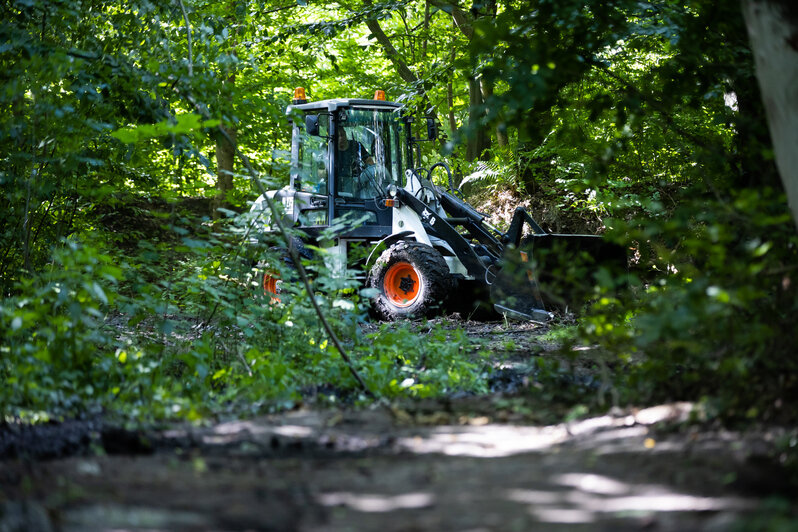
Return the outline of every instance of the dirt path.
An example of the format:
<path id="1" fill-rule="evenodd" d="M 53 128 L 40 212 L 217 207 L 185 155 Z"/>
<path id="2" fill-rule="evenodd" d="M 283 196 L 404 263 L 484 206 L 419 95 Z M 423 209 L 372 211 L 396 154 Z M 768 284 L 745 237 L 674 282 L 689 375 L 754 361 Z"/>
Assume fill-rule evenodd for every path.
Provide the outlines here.
<path id="1" fill-rule="evenodd" d="M 781 431 L 774 429 L 738 433 L 684 424 L 690 405 L 676 404 L 610 414 L 566 423 L 533 423 L 534 413 L 514 416 L 494 407 L 513 398 L 506 393 L 489 397 L 383 405 L 360 411 L 302 410 L 249 420 L 232 420 L 205 427 L 177 426 L 164 430 L 136 433 L 99 427 L 88 422 L 71 426 L 73 448 L 40 453 L 40 460 L 8 458 L 0 462 L 0 532 L 15 530 L 89 531 L 94 530 L 377 530 L 382 531 L 443 530 L 733 530 L 742 521 L 757 518 L 766 496 L 788 489 L 780 469 L 769 460 Z M 472 331 L 517 349 L 502 358 L 502 365 L 522 365 L 522 352 L 541 352 L 529 329 L 489 327 Z"/>

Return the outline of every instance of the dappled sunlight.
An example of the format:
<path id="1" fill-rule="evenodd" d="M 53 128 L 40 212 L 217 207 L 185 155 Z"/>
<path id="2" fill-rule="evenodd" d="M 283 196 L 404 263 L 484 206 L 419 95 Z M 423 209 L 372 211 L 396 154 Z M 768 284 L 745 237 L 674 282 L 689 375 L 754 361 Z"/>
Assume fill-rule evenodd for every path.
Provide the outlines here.
<path id="1" fill-rule="evenodd" d="M 440 453 L 450 456 L 466 456 L 492 458 L 509 456 L 515 454 L 543 450 L 567 440 L 568 434 L 564 426 L 540 427 L 527 427 L 496 425 L 487 425 L 475 427 L 444 427 L 435 429 L 425 437 L 418 436 L 400 439 L 398 443 L 402 449 L 418 453 Z"/>
<path id="2" fill-rule="evenodd" d="M 336 492 L 319 495 L 318 502 L 324 506 L 346 506 L 356 511 L 372 513 L 389 512 L 397 510 L 425 508 L 433 505 L 435 498 L 432 494 L 421 492 L 396 495 L 360 494 L 345 492 Z"/>
<path id="3" fill-rule="evenodd" d="M 586 419 L 569 424 L 569 433 L 572 435 L 579 435 L 592 432 L 599 429 L 610 427 L 618 426 L 620 420 L 609 415 Z M 623 420 L 624 425 L 627 420 Z"/>
<path id="4" fill-rule="evenodd" d="M 491 423 L 488 417 L 476 418 L 466 425 L 445 425 L 423 428 L 397 429 L 395 438 L 385 439 L 383 429 L 396 423 L 384 413 L 369 412 L 369 421 L 360 426 L 357 435 L 351 433 L 351 428 L 339 414 L 324 414 L 301 412 L 290 414 L 278 425 L 267 420 L 231 421 L 223 422 L 207 429 L 186 429 L 169 431 L 168 437 L 177 438 L 198 437 L 205 445 L 226 445 L 242 438 L 266 445 L 272 445 L 276 437 L 280 442 L 300 441 L 309 445 L 319 445 L 340 450 L 354 450 L 389 446 L 397 450 L 418 454 L 437 453 L 448 456 L 465 456 L 487 458 L 497 458 L 533 452 L 542 452 L 560 445 L 570 445 L 602 455 L 630 452 L 660 453 L 678 451 L 683 444 L 666 441 L 656 441 L 651 437 L 649 425 L 669 420 L 676 421 L 685 419 L 692 407 L 688 402 L 653 407 L 624 415 L 603 415 L 547 426 L 523 426 Z"/>
<path id="5" fill-rule="evenodd" d="M 247 432 L 256 433 L 263 430 L 263 427 L 251 421 L 235 420 L 237 421 L 226 422 L 216 425 L 212 431 L 217 435 L 234 435 Z"/>
<path id="6" fill-rule="evenodd" d="M 289 437 L 296 437 L 303 438 L 311 436 L 313 432 L 312 428 L 304 426 L 290 425 L 286 425 L 274 428 L 274 433 L 282 436 Z"/>
<path id="7" fill-rule="evenodd" d="M 198 438 L 205 445 L 224 445 L 237 442 L 244 438 L 257 441 L 266 442 L 271 438 L 276 436 L 288 440 L 310 440 L 320 436 L 322 427 L 314 423 L 301 424 L 301 420 L 294 424 L 273 425 L 255 420 L 236 420 L 217 424 L 207 430 L 192 430 L 187 428 L 175 429 L 164 432 L 164 436 L 168 439 L 176 440 Z"/>
<path id="8" fill-rule="evenodd" d="M 554 481 L 564 486 L 572 487 L 584 492 L 605 495 L 618 495 L 628 493 L 631 489 L 629 485 L 605 476 L 590 474 L 580 474 L 571 473 L 559 475 L 554 477 Z"/>
<path id="9" fill-rule="evenodd" d="M 518 489 L 508 490 L 505 495 L 508 500 L 528 506 L 528 513 L 540 521 L 554 523 L 590 523 L 604 518 L 608 515 L 646 515 L 662 512 L 701 512 L 726 510 L 739 511 L 751 509 L 754 505 L 752 501 L 736 497 L 709 497 L 676 492 L 663 486 L 626 483 L 609 477 L 588 473 L 567 473 L 553 476 L 550 480 L 553 484 L 551 491 Z"/>
<path id="10" fill-rule="evenodd" d="M 64 520 L 85 530 L 95 517 L 120 523 L 119 530 L 131 529 L 138 518 L 162 519 L 161 529 L 177 529 L 184 519 L 198 519 L 197 529 L 223 529 L 228 522 L 250 526 L 267 514 L 282 519 L 286 529 L 329 530 L 388 530 L 386 518 L 408 530 L 550 530 L 595 529 L 719 530 L 756 510 L 764 498 L 755 496 L 740 497 L 728 480 L 740 471 L 741 434 L 720 430 L 700 434 L 667 430 L 668 425 L 650 426 L 645 422 L 676 420 L 687 410 L 670 404 L 638 411 L 632 410 L 543 426 L 529 426 L 492 423 L 488 416 L 456 417 L 461 425 L 413 425 L 411 417 L 401 418 L 392 409 L 366 409 L 356 412 L 297 410 L 287 414 L 199 427 L 186 424 L 168 432 L 175 439 L 168 448 L 187 448 L 191 452 L 157 453 L 132 460 L 111 456 L 51 463 L 48 478 L 67 478 L 86 493 L 97 494 L 97 502 L 64 510 Z M 119 485 L 128 486 L 130 495 L 118 503 L 125 509 L 109 513 L 104 497 Z M 197 515 L 162 509 L 165 499 L 178 508 L 200 507 Z M 180 496 L 168 500 L 163 493 L 176 487 Z M 298 514 L 309 520 L 305 529 L 293 519 Z"/>
<path id="11" fill-rule="evenodd" d="M 591 512 L 576 509 L 558 508 L 535 508 L 530 513 L 539 520 L 543 522 L 570 524 L 583 523 L 589 523 L 595 521 L 595 515 Z"/>
<path id="12" fill-rule="evenodd" d="M 657 423 L 668 420 L 677 421 L 683 421 L 687 420 L 691 412 L 695 409 L 695 404 L 688 402 L 678 402 L 676 403 L 659 405 L 640 410 L 634 416 L 635 421 L 640 424 L 648 425 Z"/>
<path id="13" fill-rule="evenodd" d="M 416 453 L 439 453 L 450 456 L 466 456 L 490 458 L 510 456 L 515 454 L 542 451 L 567 442 L 583 448 L 589 448 L 598 454 L 610 454 L 622 452 L 663 452 L 677 450 L 679 445 L 668 443 L 645 444 L 655 441 L 649 438 L 649 425 L 659 421 L 681 419 L 692 406 L 685 403 L 677 405 L 664 405 L 643 410 L 634 415 L 617 416 L 605 415 L 562 424 L 539 427 L 490 424 L 479 426 L 444 426 L 433 429 L 425 435 L 416 434 L 398 440 L 398 445 L 401 449 Z"/>
<path id="14" fill-rule="evenodd" d="M 643 453 L 652 454 L 676 452 L 684 448 L 683 440 L 657 440 L 650 426 L 661 422 L 685 420 L 694 406 L 688 403 L 677 403 L 657 406 L 620 415 L 603 415 L 546 426 L 513 425 L 493 423 L 485 416 L 466 419 L 467 424 L 404 428 L 390 411 L 375 410 L 362 413 L 350 420 L 335 411 L 326 413 L 299 411 L 285 415 L 278 424 L 268 419 L 226 421 L 207 428 L 183 428 L 166 431 L 165 436 L 172 440 L 190 439 L 202 441 L 206 445 L 224 446 L 244 439 L 254 444 L 253 452 L 293 442 L 329 450 L 350 451 L 383 448 L 418 454 L 496 458 L 544 451 L 566 445 L 602 456 L 623 453 Z M 390 430 L 392 437 L 386 437 L 386 430 Z M 724 445 L 722 441 L 715 441 L 714 445 Z M 714 442 L 702 442 L 706 446 Z"/>

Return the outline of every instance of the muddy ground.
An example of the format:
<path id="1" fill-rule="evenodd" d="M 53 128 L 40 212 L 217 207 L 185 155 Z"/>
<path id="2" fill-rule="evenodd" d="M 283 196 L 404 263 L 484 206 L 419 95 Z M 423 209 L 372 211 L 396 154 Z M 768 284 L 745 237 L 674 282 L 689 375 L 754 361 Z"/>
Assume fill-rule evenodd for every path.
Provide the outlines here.
<path id="1" fill-rule="evenodd" d="M 611 409 L 605 414 L 568 421 L 568 411 L 529 402 L 523 390 L 535 384 L 536 358 L 557 356 L 551 343 L 539 340 L 544 326 L 497 323 L 469 324 L 469 333 L 497 355 L 491 394 L 379 405 L 364 409 L 328 410 L 303 409 L 247 420 L 229 419 L 205 426 L 181 425 L 134 431 L 109 426 L 99 419 L 33 427 L 7 424 L 0 429 L 0 531 L 185 530 L 367 531 L 686 530 L 757 530 L 772 519 L 773 501 L 789 506 L 796 497 L 778 460 L 778 445 L 792 432 L 780 427 L 754 427 L 738 433 L 713 424 L 689 421 L 691 404 L 670 404 L 641 409 Z M 600 381 L 594 362 L 598 355 L 587 350 L 572 363 L 573 386 Z"/>

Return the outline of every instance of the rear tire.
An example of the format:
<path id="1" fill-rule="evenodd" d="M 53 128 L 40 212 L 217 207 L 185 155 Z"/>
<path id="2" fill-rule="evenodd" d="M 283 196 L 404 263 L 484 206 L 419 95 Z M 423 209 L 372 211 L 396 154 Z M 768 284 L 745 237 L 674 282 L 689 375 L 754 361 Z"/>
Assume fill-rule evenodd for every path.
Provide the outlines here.
<path id="1" fill-rule="evenodd" d="M 263 295 L 269 297 L 271 304 L 282 303 L 282 290 L 281 286 L 284 282 L 297 283 L 296 267 L 288 251 L 284 248 L 273 247 L 269 249 L 273 256 L 272 262 L 259 262 L 256 266 L 256 278 Z M 296 250 L 299 257 L 308 259 L 312 258 L 312 254 L 299 239 L 293 237 L 292 244 Z"/>
<path id="2" fill-rule="evenodd" d="M 265 265 L 260 265 L 257 273 L 264 296 L 269 297 L 271 304 L 277 304 L 282 302 L 280 297 L 282 280 L 280 274 L 276 269 L 272 269 Z"/>
<path id="3" fill-rule="evenodd" d="M 403 241 L 394 244 L 381 254 L 369 273 L 368 286 L 377 289 L 379 293 L 374 300 L 374 309 L 379 318 L 390 321 L 403 318 L 429 316 L 440 310 L 452 286 L 452 279 L 447 264 L 439 252 L 427 245 L 410 241 Z"/>

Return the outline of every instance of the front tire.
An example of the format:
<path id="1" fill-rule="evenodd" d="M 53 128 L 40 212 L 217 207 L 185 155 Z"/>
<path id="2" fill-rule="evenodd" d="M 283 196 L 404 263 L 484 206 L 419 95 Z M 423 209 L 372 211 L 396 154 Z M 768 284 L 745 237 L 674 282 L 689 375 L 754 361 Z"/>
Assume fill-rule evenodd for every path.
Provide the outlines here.
<path id="1" fill-rule="evenodd" d="M 381 319 L 390 321 L 403 318 L 429 316 L 441 309 L 451 286 L 451 278 L 447 264 L 439 252 L 427 245 L 410 241 L 403 241 L 394 244 L 381 254 L 369 273 L 368 286 L 377 289 L 379 293 L 374 300 L 374 310 Z"/>

